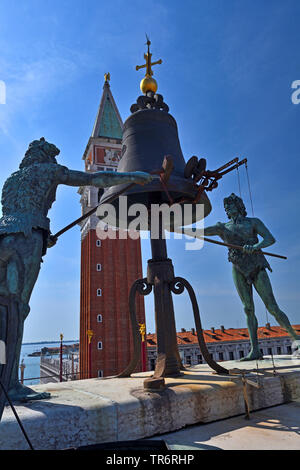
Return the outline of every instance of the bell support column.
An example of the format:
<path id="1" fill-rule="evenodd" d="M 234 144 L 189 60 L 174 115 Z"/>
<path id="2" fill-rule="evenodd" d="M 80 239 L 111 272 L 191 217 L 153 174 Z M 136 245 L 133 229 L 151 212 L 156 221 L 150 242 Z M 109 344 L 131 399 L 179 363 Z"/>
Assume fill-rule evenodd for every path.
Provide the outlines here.
<path id="1" fill-rule="evenodd" d="M 177 343 L 175 319 L 172 295 L 170 286 L 174 278 L 174 268 L 171 260 L 167 258 L 166 240 L 160 237 L 158 240 L 151 239 L 152 259 L 148 261 L 147 278 L 147 282 L 153 286 L 154 294 L 155 317 L 157 340 L 157 359 L 154 378 L 169 376 L 176 376 L 180 375 L 180 361 Z"/>

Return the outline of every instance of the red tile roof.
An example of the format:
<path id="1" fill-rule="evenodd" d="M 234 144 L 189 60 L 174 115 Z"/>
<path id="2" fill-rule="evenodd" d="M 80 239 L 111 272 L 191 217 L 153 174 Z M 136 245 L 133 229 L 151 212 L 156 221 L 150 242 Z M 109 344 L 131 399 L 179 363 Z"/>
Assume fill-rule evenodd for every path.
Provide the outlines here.
<path id="1" fill-rule="evenodd" d="M 214 329 L 214 333 L 210 330 L 204 330 L 204 338 L 206 343 L 212 343 L 229 342 L 249 340 L 249 334 L 247 328 L 230 328 L 228 329 L 224 329 L 224 333 L 221 329 Z M 288 333 L 280 326 L 270 326 L 270 328 L 265 326 L 258 328 L 258 339 L 266 339 L 288 337 Z M 196 330 L 194 335 L 192 331 L 186 331 L 184 332 L 177 332 L 177 341 L 178 345 L 187 345 L 198 344 Z M 147 341 L 147 347 L 154 347 L 157 343 L 156 334 L 152 334 L 148 333 L 146 337 Z M 294 329 L 300 334 L 300 325 L 293 325 Z"/>

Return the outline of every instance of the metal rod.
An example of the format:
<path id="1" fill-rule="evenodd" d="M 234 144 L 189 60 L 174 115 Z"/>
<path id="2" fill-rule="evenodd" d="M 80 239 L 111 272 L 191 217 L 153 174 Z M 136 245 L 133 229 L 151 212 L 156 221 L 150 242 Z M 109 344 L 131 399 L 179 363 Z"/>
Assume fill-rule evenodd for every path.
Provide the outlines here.
<path id="1" fill-rule="evenodd" d="M 248 395 L 247 390 L 247 383 L 245 378 L 245 374 L 243 372 L 242 376 L 243 392 L 245 408 L 245 419 L 249 420 L 250 418 L 250 408 Z"/>
<path id="2" fill-rule="evenodd" d="M 53 236 L 54 238 L 58 238 L 60 236 L 64 233 L 80 223 L 80 222 L 84 220 L 96 212 L 101 203 L 99 205 L 89 211 L 85 214 L 78 218 L 55 234 Z M 106 200 L 104 204 L 108 204 L 112 202 L 125 192 L 129 190 L 137 184 L 138 183 L 131 183 L 117 193 L 113 194 L 111 197 Z M 160 175 L 152 174 L 152 178 L 155 179 L 161 179 Z M 165 188 L 165 183 L 164 186 Z"/>
<path id="3" fill-rule="evenodd" d="M 45 376 L 35 377 L 24 378 L 24 381 L 33 380 L 47 379 L 48 378 L 59 377 L 59 374 L 55 374 L 53 375 L 49 375 Z M 63 373 L 63 376 L 67 376 L 65 377 L 72 375 L 72 373 Z M 79 372 L 75 372 L 74 375 L 79 374 Z"/>
<path id="4" fill-rule="evenodd" d="M 235 249 L 242 250 L 243 250 L 243 247 L 238 245 L 225 243 L 210 239 L 206 237 L 200 237 L 200 236 L 196 238 L 200 238 L 207 242 L 224 246 Z M 286 259 L 288 258 L 285 256 L 267 252 L 261 251 L 261 253 L 265 255 L 274 257 L 287 260 Z"/>
<path id="5" fill-rule="evenodd" d="M 9 397 L 9 396 L 1 380 L 0 381 L 0 385 L 5 396 L 13 412 L 16 419 L 25 438 L 31 450 L 35 450 L 34 449 L 28 436 L 17 413 L 15 408 Z"/>
<path id="6" fill-rule="evenodd" d="M 214 178 L 217 180 L 221 179 L 224 175 L 232 171 L 242 165 L 247 163 L 247 159 L 243 159 L 243 160 L 239 162 L 237 161 L 238 159 L 235 159 L 230 162 L 222 167 L 216 170 L 212 171 L 208 170 L 204 172 L 204 176 L 208 178 Z M 235 162 L 236 161 L 238 162 L 231 166 L 234 162 Z M 220 171 L 223 167 L 224 171 Z M 229 169 L 228 166 L 229 166 L 231 167 Z"/>
<path id="7" fill-rule="evenodd" d="M 225 169 L 226 168 L 227 168 L 233 164 L 238 162 L 239 158 L 240 157 L 237 157 L 227 163 L 220 167 L 216 170 L 213 172 L 218 172 Z"/>
<path id="8" fill-rule="evenodd" d="M 233 166 L 222 172 L 218 174 L 218 177 L 221 177 L 237 168 L 242 165 L 247 163 L 247 159 L 245 159 L 237 163 Z"/>
<path id="9" fill-rule="evenodd" d="M 85 214 L 68 225 L 55 234 L 54 237 L 57 238 L 64 233 L 78 224 L 83 220 L 84 220 L 94 213 L 97 209 L 97 207 L 94 208 Z"/>
<path id="10" fill-rule="evenodd" d="M 60 366 L 59 379 L 61 383 L 63 379 L 63 348 L 62 339 L 61 337 L 60 348 Z"/>
<path id="11" fill-rule="evenodd" d="M 243 246 L 232 244 L 230 244 L 211 239 L 200 235 L 196 236 L 191 230 L 190 234 L 186 228 L 183 232 L 182 231 L 182 227 L 181 230 L 175 230 L 177 233 L 183 233 L 187 235 L 192 237 L 201 239 L 209 243 L 215 244 L 226 247 L 241 250 L 243 250 Z M 263 251 L 260 252 L 265 255 L 274 257 L 287 260 L 286 256 L 276 254 Z"/>
<path id="12" fill-rule="evenodd" d="M 95 213 L 98 208 L 101 204 L 99 204 L 99 205 L 92 209 L 88 212 L 71 223 L 62 229 L 54 235 L 52 237 L 57 238 L 67 231 L 75 226 L 83 220 L 84 220 L 94 213 Z M 117 193 L 116 193 L 109 198 L 105 201 L 105 205 L 110 203 L 117 198 L 122 194 L 127 191 L 132 187 L 136 185 L 136 183 L 131 183 Z"/>

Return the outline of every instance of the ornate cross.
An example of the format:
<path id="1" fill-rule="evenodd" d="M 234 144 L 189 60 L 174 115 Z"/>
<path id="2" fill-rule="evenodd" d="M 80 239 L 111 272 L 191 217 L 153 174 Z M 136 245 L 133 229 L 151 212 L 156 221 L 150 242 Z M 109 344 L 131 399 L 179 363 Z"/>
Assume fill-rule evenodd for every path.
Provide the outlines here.
<path id="1" fill-rule="evenodd" d="M 162 62 L 162 60 L 161 59 L 155 62 L 151 63 L 151 59 L 152 55 L 150 52 L 150 48 L 151 42 L 147 36 L 146 34 L 148 50 L 147 54 L 144 54 L 144 57 L 146 61 L 146 64 L 138 66 L 137 64 L 136 69 L 137 71 L 142 68 L 146 68 L 146 72 L 145 76 L 149 76 L 150 78 L 153 74 L 153 70 L 152 72 L 151 66 L 153 66 L 157 64 L 161 64 Z"/>

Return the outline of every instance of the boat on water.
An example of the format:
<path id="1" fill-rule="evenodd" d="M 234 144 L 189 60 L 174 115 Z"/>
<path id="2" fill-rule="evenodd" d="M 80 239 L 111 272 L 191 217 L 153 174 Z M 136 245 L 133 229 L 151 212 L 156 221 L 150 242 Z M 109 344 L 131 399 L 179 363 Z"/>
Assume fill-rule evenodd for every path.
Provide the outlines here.
<path id="1" fill-rule="evenodd" d="M 59 346 L 57 347 L 44 347 L 40 350 L 38 350 L 28 354 L 29 357 L 38 357 L 44 355 L 48 355 L 46 356 L 52 355 L 56 355 L 60 353 L 60 348 Z M 63 353 L 76 352 L 79 350 L 79 343 L 74 343 L 76 344 L 67 345 L 63 345 L 62 347 Z"/>

